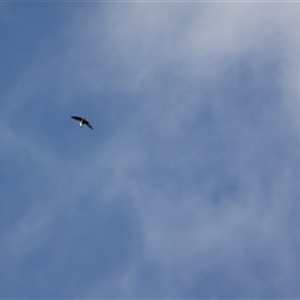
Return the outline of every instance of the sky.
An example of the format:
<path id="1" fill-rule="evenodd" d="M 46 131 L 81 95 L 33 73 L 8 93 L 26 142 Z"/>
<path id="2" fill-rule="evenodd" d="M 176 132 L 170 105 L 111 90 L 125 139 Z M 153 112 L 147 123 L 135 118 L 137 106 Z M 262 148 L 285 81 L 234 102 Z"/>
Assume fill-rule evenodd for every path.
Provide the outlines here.
<path id="1" fill-rule="evenodd" d="M 300 3 L 250 2 L 59 2 L 9 2 L 0 2 L 0 126 L 0 298 L 231 298 L 300 298 L 300 203 L 300 34 Z M 95 128 L 79 127 L 72 114 L 86 117 Z"/>

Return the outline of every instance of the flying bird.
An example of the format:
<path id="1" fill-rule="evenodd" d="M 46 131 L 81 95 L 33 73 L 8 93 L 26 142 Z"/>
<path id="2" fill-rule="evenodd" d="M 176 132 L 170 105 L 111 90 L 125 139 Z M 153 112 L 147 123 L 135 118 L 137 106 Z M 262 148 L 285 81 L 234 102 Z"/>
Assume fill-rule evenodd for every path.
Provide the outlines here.
<path id="1" fill-rule="evenodd" d="M 84 118 L 76 116 L 72 116 L 70 117 L 78 121 L 79 121 L 79 126 L 82 127 L 84 125 L 88 126 L 90 129 L 93 129 L 92 125 Z"/>

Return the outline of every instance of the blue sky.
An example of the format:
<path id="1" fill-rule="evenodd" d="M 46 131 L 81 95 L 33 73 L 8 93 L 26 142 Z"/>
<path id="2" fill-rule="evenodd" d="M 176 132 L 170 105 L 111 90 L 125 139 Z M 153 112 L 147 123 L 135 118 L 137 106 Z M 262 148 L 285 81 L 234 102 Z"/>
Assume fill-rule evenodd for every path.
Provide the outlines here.
<path id="1" fill-rule="evenodd" d="M 7 298 L 167 298 L 300 298 L 299 272 L 300 178 L 300 68 L 299 3 L 74 3 L 70 2 L 24 3 L 1 2 L 0 7 L 1 37 L 0 124 L 0 298 Z M 95 129 L 80 128 L 70 115 L 80 115 L 89 119 Z"/>

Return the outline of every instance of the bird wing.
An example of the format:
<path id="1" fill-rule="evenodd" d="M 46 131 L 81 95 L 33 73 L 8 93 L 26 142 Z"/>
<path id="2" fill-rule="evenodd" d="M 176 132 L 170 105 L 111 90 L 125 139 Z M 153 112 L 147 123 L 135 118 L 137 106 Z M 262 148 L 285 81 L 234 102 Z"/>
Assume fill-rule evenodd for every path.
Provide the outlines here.
<path id="1" fill-rule="evenodd" d="M 87 121 L 85 119 L 83 123 L 87 125 L 90 129 L 93 129 L 92 125 Z"/>
<path id="2" fill-rule="evenodd" d="M 79 121 L 83 120 L 83 118 L 76 116 L 71 116 L 71 118 L 72 118 Z"/>

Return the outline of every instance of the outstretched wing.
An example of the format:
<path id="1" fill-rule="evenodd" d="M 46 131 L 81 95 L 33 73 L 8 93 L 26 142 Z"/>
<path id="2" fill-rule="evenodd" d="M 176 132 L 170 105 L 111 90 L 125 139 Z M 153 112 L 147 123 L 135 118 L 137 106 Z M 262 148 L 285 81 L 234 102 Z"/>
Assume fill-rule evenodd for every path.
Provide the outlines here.
<path id="1" fill-rule="evenodd" d="M 91 129 L 93 129 L 92 125 L 87 121 L 85 119 L 83 123 L 89 127 Z"/>
<path id="2" fill-rule="evenodd" d="M 76 116 L 71 116 L 71 118 L 72 118 L 79 121 L 83 120 L 83 118 Z"/>

